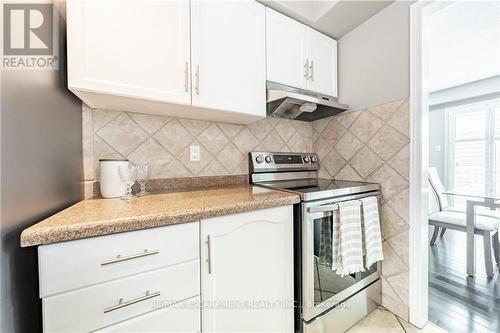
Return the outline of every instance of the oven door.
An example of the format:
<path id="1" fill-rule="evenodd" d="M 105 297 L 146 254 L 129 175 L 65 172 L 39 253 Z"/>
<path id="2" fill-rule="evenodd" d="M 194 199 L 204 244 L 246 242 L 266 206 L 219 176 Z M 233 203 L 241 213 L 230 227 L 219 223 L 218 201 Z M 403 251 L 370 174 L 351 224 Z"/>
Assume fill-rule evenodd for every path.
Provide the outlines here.
<path id="1" fill-rule="evenodd" d="M 380 197 L 380 192 L 376 191 L 359 195 L 347 196 L 339 198 L 314 202 L 306 202 L 302 203 L 302 212 L 303 216 L 302 223 L 302 275 L 303 319 L 307 322 L 345 300 L 378 279 L 380 274 L 379 264 L 375 264 L 364 272 L 354 274 L 346 275 L 342 277 L 332 270 L 330 266 L 320 256 L 320 249 L 322 234 L 322 228 L 328 227 L 331 228 L 334 215 L 332 209 L 334 204 L 338 202 L 358 199 L 374 195 Z"/>

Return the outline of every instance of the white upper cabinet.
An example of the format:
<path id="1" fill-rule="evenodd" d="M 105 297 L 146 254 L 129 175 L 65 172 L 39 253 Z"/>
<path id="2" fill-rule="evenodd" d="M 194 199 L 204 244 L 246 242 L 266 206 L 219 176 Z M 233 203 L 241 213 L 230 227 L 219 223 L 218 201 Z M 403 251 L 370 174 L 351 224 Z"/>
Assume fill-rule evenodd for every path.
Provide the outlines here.
<path id="1" fill-rule="evenodd" d="M 68 67 L 68 87 L 90 107 L 238 123 L 248 123 L 266 117 L 265 65 L 265 6 L 253 1 L 122 1 L 116 0 L 100 1 L 68 1 L 67 8 Z"/>
<path id="2" fill-rule="evenodd" d="M 308 79 L 309 89 L 316 92 L 332 96 L 337 97 L 337 41 L 312 29 L 309 29 L 309 49 L 308 47 L 309 55 L 308 57 L 309 61 L 309 75 Z"/>
<path id="3" fill-rule="evenodd" d="M 264 117 L 266 112 L 266 100 L 265 17 L 265 6 L 254 1 L 191 1 L 191 38 L 193 95 L 192 100 L 193 106 L 213 109 L 217 109 Z"/>
<path id="4" fill-rule="evenodd" d="M 290 18 L 271 9 L 266 8 L 267 36 L 267 80 L 298 88 L 307 89 L 307 54 L 306 50 L 307 30 L 305 26 L 298 22 Z"/>
<path id="5" fill-rule="evenodd" d="M 190 63 L 189 26 L 189 1 L 115 1 L 67 1 L 67 23 L 69 88 L 92 106 L 100 106 L 97 101 L 89 99 L 89 95 L 80 95 L 78 91 L 116 95 L 154 101 L 190 104 L 191 98 L 189 76 Z"/>
<path id="6" fill-rule="evenodd" d="M 332 96 L 337 98 L 337 42 L 333 39 L 274 10 L 266 8 L 267 35 L 267 80 Z"/>

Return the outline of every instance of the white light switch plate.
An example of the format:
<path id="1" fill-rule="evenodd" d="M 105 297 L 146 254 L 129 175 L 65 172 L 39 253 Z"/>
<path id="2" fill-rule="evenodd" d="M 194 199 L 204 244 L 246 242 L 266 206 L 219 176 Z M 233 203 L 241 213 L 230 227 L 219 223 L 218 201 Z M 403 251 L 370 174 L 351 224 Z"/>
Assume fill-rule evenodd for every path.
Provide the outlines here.
<path id="1" fill-rule="evenodd" d="M 441 146 L 440 145 L 436 145 L 435 148 L 435 152 L 441 152 Z"/>
<path id="2" fill-rule="evenodd" d="M 190 145 L 190 161 L 200 161 L 200 146 L 198 145 Z"/>

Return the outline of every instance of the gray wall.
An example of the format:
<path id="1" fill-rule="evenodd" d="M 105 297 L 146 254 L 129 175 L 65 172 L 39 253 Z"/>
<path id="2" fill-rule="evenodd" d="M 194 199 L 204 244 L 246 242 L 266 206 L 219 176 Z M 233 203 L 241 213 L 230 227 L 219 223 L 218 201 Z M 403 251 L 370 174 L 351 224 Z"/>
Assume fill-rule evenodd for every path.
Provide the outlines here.
<path id="1" fill-rule="evenodd" d="M 356 110 L 381 104 L 409 96 L 409 7 L 414 1 L 396 1 L 343 37 L 338 41 L 339 63 L 339 101 L 348 104 L 351 110 Z"/>
<path id="2" fill-rule="evenodd" d="M 41 303 L 38 297 L 38 278 L 36 248 L 20 248 L 19 243 L 21 230 L 81 199 L 83 195 L 80 183 L 82 179 L 81 102 L 66 89 L 66 71 L 62 69 L 58 71 L 2 71 L 1 86 L 1 258 L 1 332 L 41 332 Z M 64 61 L 65 45 L 60 45 L 61 68 L 65 67 Z M 60 41 L 65 42 L 65 33 L 61 30 Z M 61 18 L 61 25 L 65 25 L 65 21 Z"/>
<path id="3" fill-rule="evenodd" d="M 442 182 L 445 180 L 444 175 L 445 146 L 445 113 L 443 109 L 437 110 L 431 110 L 429 113 L 429 166 L 436 168 Z M 435 149 L 437 145 L 441 146 L 441 151 L 436 153 Z"/>
<path id="4" fill-rule="evenodd" d="M 446 138 L 445 108 L 457 105 L 477 102 L 484 100 L 500 97 L 500 76 L 496 76 L 449 88 L 431 93 L 429 97 L 430 112 L 429 113 L 429 166 L 436 168 L 443 183 L 445 182 L 445 159 L 447 154 L 445 150 Z M 441 152 L 434 151 L 437 145 L 441 146 Z"/>

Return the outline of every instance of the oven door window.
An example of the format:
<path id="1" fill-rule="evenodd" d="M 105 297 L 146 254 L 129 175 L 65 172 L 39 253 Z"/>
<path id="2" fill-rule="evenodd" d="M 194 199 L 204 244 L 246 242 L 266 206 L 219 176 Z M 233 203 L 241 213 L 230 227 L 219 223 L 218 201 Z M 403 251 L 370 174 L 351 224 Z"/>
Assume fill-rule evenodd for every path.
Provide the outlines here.
<path id="1" fill-rule="evenodd" d="M 314 288 L 314 303 L 317 305 L 330 299 L 350 287 L 377 271 L 377 264 L 372 265 L 369 269 L 364 272 L 341 276 L 331 269 L 332 255 L 332 245 L 331 237 L 333 236 L 332 229 L 332 216 L 326 216 L 313 220 L 313 259 L 311 264 L 313 264 Z"/>

